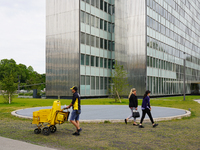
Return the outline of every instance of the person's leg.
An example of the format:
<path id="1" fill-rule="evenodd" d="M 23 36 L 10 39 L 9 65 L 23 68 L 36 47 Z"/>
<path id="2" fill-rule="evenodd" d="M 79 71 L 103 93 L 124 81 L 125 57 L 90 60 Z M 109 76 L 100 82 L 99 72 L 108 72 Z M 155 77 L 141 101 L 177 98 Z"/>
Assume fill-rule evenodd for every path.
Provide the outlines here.
<path id="1" fill-rule="evenodd" d="M 134 124 L 132 125 L 137 125 L 136 121 L 136 117 L 134 117 Z M 133 110 L 136 110 L 135 106 L 134 108 L 133 106 Z"/>
<path id="2" fill-rule="evenodd" d="M 75 126 L 78 131 L 79 128 L 79 124 L 77 124 L 77 122 L 73 120 L 70 120 L 71 123 Z"/>
<path id="3" fill-rule="evenodd" d="M 154 121 L 152 117 L 151 113 L 149 109 L 146 110 L 146 111 L 153 125 L 154 125 Z"/>
<path id="4" fill-rule="evenodd" d="M 140 124 L 141 126 L 144 119 L 146 114 L 146 110 L 142 110 L 142 116 L 140 122 Z"/>
<path id="5" fill-rule="evenodd" d="M 71 115 L 70 122 L 75 126 L 78 131 L 79 127 L 79 123 L 78 125 L 77 123 L 78 122 L 74 121 L 77 117 L 77 114 L 75 110 L 73 110 Z"/>
<path id="6" fill-rule="evenodd" d="M 126 118 L 127 122 L 131 117 L 132 119 L 133 108 L 134 107 L 130 107 L 131 113 L 131 115 Z"/>

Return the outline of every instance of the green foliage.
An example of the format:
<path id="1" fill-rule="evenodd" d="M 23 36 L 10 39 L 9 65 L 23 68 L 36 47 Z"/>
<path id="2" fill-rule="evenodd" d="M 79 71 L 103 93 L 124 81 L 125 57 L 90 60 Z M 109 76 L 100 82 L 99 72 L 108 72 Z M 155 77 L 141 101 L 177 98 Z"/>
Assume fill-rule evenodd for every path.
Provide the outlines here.
<path id="1" fill-rule="evenodd" d="M 2 92 L 4 99 L 4 103 L 9 103 L 9 105 L 12 101 L 12 99 L 13 95 L 17 88 L 17 84 L 15 83 L 15 79 L 12 74 L 12 72 L 8 75 L 4 75 L 4 77 L 1 83 L 1 88 L 4 89 L 4 92 Z"/>
<path id="2" fill-rule="evenodd" d="M 120 98 L 128 93 L 127 92 L 127 91 L 129 87 L 128 81 L 127 72 L 124 70 L 123 65 L 119 65 L 116 60 L 115 65 L 115 69 L 113 73 L 111 75 L 111 81 L 109 82 L 114 83 L 110 86 L 109 91 L 112 97 L 114 97 L 115 101 L 115 102 L 119 101 L 121 102 Z"/>
<path id="3" fill-rule="evenodd" d="M 12 97 L 14 92 L 17 90 L 18 80 L 20 80 L 20 86 L 24 86 L 24 87 L 20 89 L 28 90 L 35 89 L 43 90 L 45 87 L 45 85 L 39 85 L 27 87 L 24 85 L 30 85 L 40 83 L 45 83 L 45 74 L 39 74 L 35 71 L 34 71 L 32 67 L 30 65 L 27 69 L 26 65 L 22 64 L 16 64 L 16 63 L 13 59 L 7 60 L 9 59 L 4 59 L 0 61 L 0 90 L 5 91 L 1 94 L 3 94 L 5 99 L 4 100 L 5 103 L 11 103 L 12 101 Z"/>
<path id="4" fill-rule="evenodd" d="M 9 76 L 11 72 L 14 79 L 14 82 L 17 83 L 19 78 L 20 82 L 20 86 L 27 85 L 35 84 L 40 83 L 45 83 L 45 74 L 39 74 L 35 71 L 34 70 L 32 66 L 27 67 L 26 65 L 22 64 L 16 64 L 16 63 L 13 59 L 7 60 L 9 59 L 4 59 L 0 61 L 0 81 L 1 83 L 5 75 Z M 30 90 L 32 89 L 36 89 L 43 90 L 45 87 L 45 85 L 38 85 L 36 86 L 26 87 L 26 86 L 20 89 Z"/>

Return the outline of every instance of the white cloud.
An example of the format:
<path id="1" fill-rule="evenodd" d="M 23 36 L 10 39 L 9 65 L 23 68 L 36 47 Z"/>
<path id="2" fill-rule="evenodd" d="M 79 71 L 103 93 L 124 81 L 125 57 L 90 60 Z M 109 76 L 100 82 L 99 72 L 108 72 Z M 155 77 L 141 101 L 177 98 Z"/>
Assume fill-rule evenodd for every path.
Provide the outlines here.
<path id="1" fill-rule="evenodd" d="M 45 0 L 0 0 L 0 55 L 0 59 L 9 59 L 13 58 L 18 64 L 21 63 L 29 66 L 31 65 L 34 69 L 36 71 L 40 73 L 45 73 L 45 17 Z"/>

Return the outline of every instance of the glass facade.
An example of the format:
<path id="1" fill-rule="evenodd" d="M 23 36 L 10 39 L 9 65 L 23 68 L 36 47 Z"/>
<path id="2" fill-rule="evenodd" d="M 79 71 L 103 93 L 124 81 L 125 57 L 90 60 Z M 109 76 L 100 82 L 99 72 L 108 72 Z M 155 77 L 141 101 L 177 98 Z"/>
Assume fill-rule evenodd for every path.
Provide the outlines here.
<path id="1" fill-rule="evenodd" d="M 150 89 L 154 95 L 162 95 L 183 94 L 183 88 L 184 68 L 183 63 L 186 58 L 186 66 L 185 70 L 186 76 L 186 93 L 191 94 L 191 83 L 195 81 L 200 81 L 200 46 L 199 42 L 200 28 L 200 2 L 197 0 L 161 0 L 147 0 L 147 19 L 146 17 L 147 30 L 147 89 Z"/>
<path id="2" fill-rule="evenodd" d="M 112 66 L 111 62 L 115 59 L 114 55 L 115 51 L 114 46 L 114 21 L 113 14 L 114 0 L 92 0 L 84 1 L 86 0 L 81 0 L 80 7 L 80 12 L 81 16 L 80 21 L 81 26 L 80 30 L 81 34 L 81 44 L 80 49 L 81 61 L 80 68 L 81 81 L 80 90 L 81 96 L 104 96 L 108 95 L 108 87 L 109 77 L 111 76 Z M 88 82 L 83 81 L 81 80 L 86 80 L 87 78 Z M 86 63 L 83 62 L 86 60 Z"/>
<path id="3" fill-rule="evenodd" d="M 47 0 L 47 13 L 46 20 L 47 24 L 46 41 L 46 93 L 47 97 L 56 96 L 60 97 L 71 96 L 69 89 L 70 86 L 75 85 L 79 87 L 81 96 L 104 96 L 108 95 L 109 80 L 114 67 L 115 59 L 127 70 L 129 84 L 137 89 L 137 94 L 141 97 L 146 89 L 151 90 L 153 95 L 175 95 L 183 93 L 183 84 L 184 70 L 183 61 L 186 60 L 186 66 L 185 70 L 186 76 L 186 93 L 190 94 L 192 83 L 200 80 L 200 0 L 142 0 L 138 1 L 112 0 L 73 0 L 57 1 Z"/>

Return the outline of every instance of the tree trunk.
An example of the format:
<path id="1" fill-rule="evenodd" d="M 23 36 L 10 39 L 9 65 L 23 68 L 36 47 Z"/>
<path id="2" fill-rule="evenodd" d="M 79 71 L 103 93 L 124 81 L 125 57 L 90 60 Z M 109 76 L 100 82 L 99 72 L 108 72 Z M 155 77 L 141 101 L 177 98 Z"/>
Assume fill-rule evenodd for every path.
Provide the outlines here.
<path id="1" fill-rule="evenodd" d="M 9 105 L 11 101 L 10 98 L 10 92 L 9 94 Z"/>
<path id="2" fill-rule="evenodd" d="M 117 90 L 116 89 L 115 87 L 116 93 L 121 104 L 121 99 L 120 98 Z"/>

